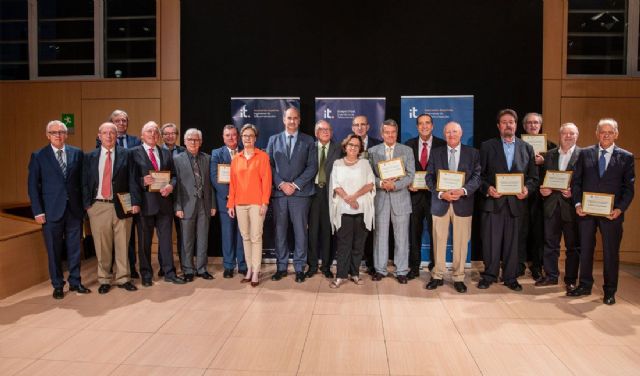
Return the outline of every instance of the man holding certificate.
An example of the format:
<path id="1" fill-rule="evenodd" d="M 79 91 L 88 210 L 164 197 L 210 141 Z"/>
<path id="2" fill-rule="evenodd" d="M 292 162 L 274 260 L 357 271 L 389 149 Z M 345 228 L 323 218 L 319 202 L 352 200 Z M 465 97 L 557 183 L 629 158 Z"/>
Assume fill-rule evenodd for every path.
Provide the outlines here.
<path id="1" fill-rule="evenodd" d="M 413 154 L 412 150 L 408 146 L 397 143 L 398 126 L 395 120 L 389 119 L 383 122 L 381 132 L 384 142 L 369 149 L 369 159 L 375 175 L 375 185 L 377 189 L 374 202 L 375 210 L 374 263 L 376 271 L 372 278 L 376 282 L 387 276 L 387 265 L 389 257 L 389 225 L 393 224 L 395 245 L 394 252 L 394 262 L 396 266 L 396 276 L 399 283 L 404 284 L 408 282 L 407 274 L 409 270 L 408 264 L 409 246 L 408 241 L 409 217 L 412 211 L 410 194 L 407 188 L 413 180 L 415 169 Z"/>
<path id="2" fill-rule="evenodd" d="M 432 151 L 427 170 L 426 181 L 429 188 L 433 193 L 431 197 L 431 210 L 433 222 L 433 231 L 431 235 L 435 244 L 435 267 L 431 281 L 427 283 L 426 288 L 432 290 L 443 284 L 443 277 L 446 270 L 446 250 L 450 223 L 453 223 L 453 277 L 455 290 L 460 293 L 465 293 L 467 289 L 464 283 L 464 271 L 468 245 L 471 234 L 472 217 L 474 205 L 474 193 L 480 187 L 481 181 L 480 177 L 481 169 L 479 151 L 473 148 L 460 143 L 463 132 L 459 123 L 450 122 L 443 128 L 447 146 L 436 148 Z"/>
<path id="3" fill-rule="evenodd" d="M 505 285 L 512 290 L 521 292 L 522 288 L 517 279 L 519 227 L 522 216 L 525 212 L 526 199 L 529 193 L 538 188 L 538 176 L 533 148 L 515 136 L 517 124 L 517 113 L 510 109 L 502 109 L 498 114 L 496 123 L 501 137 L 488 140 L 483 143 L 480 150 L 482 171 L 481 175 L 482 181 L 480 191 L 485 197 L 482 207 L 482 231 L 484 271 L 477 287 L 484 290 L 498 280 L 501 262 L 503 266 L 503 280 Z"/>
<path id="4" fill-rule="evenodd" d="M 580 216 L 578 223 L 580 238 L 580 265 L 579 286 L 574 290 L 567 292 L 567 296 L 577 296 L 590 295 L 593 283 L 593 259 L 595 244 L 595 232 L 598 227 L 602 237 L 603 255 L 604 297 L 603 302 L 608 305 L 615 304 L 615 294 L 617 290 L 619 262 L 619 251 L 623 230 L 624 213 L 630 205 L 634 195 L 635 172 L 633 154 L 615 145 L 618 134 L 618 124 L 614 119 L 606 118 L 599 121 L 596 132 L 598 144 L 581 150 L 574 174 L 572 188 L 576 212 Z"/>

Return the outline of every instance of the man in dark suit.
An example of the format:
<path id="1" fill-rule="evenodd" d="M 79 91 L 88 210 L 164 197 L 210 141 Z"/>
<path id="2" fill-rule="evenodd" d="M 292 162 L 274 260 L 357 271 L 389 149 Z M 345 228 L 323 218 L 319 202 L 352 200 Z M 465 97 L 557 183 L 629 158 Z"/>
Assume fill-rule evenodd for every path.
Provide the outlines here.
<path id="1" fill-rule="evenodd" d="M 139 212 L 141 201 L 139 185 L 135 181 L 134 169 L 130 168 L 129 155 L 126 149 L 116 145 L 116 127 L 113 123 L 107 122 L 100 125 L 98 135 L 102 145 L 85 155 L 82 180 L 83 205 L 89 217 L 98 264 L 97 277 L 100 285 L 98 291 L 101 295 L 109 292 L 111 288 L 113 254 L 115 254 L 115 282 L 118 287 L 130 291 L 137 290 L 136 286 L 131 283 L 128 256 L 128 246 L 131 228 L 132 216 Z M 131 210 L 126 213 L 118 195 L 128 193 L 130 198 Z"/>
<path id="2" fill-rule="evenodd" d="M 603 302 L 608 305 L 615 304 L 615 294 L 617 290 L 619 263 L 619 251 L 623 230 L 624 212 L 630 207 L 634 194 L 635 175 L 633 154 L 615 145 L 615 141 L 618 136 L 618 124 L 614 119 L 606 118 L 600 120 L 597 126 L 596 135 L 599 141 L 597 145 L 582 149 L 574 174 L 572 188 L 576 212 L 580 217 L 578 221 L 580 241 L 580 265 L 579 286 L 574 290 L 567 292 L 567 296 L 576 296 L 589 295 L 593 284 L 593 260 L 596 228 L 599 228 L 602 238 L 604 266 L 603 274 L 604 278 L 604 297 Z M 583 210 L 583 193 L 601 193 L 614 195 L 613 208 L 610 214 L 606 217 L 590 215 Z"/>
<path id="3" fill-rule="evenodd" d="M 318 164 L 318 172 L 315 177 L 315 193 L 311 200 L 309 219 L 309 250 L 307 259 L 308 267 L 306 277 L 310 278 L 318 272 L 318 260 L 322 260 L 322 274 L 329 279 L 334 277 L 330 269 L 333 259 L 331 226 L 329 212 L 329 195 L 327 190 L 334 162 L 342 156 L 342 149 L 339 142 L 332 142 L 332 126 L 325 120 L 320 120 L 315 124 L 316 148 Z"/>
<path id="4" fill-rule="evenodd" d="M 453 224 L 453 277 L 455 290 L 460 293 L 464 293 L 468 290 L 464 282 L 466 261 L 468 246 L 471 235 L 472 216 L 474 207 L 474 195 L 481 183 L 480 175 L 481 171 L 479 151 L 473 148 L 460 143 L 463 132 L 459 123 L 451 122 L 445 125 L 444 132 L 447 146 L 434 148 L 430 156 L 427 170 L 426 183 L 432 193 L 430 209 L 433 217 L 433 231 L 431 235 L 434 239 L 435 247 L 435 270 L 430 281 L 425 288 L 432 290 L 443 284 L 443 277 L 446 270 L 446 250 L 450 224 Z M 463 187 L 437 192 L 438 173 L 439 170 L 459 171 L 465 174 Z"/>
<path id="5" fill-rule="evenodd" d="M 419 277 L 421 261 L 421 254 L 422 238 L 424 227 L 424 220 L 426 219 L 428 232 L 430 240 L 429 271 L 433 269 L 435 260 L 434 255 L 434 242 L 432 230 L 431 197 L 431 191 L 414 189 L 411 185 L 408 189 L 411 193 L 412 212 L 410 218 L 410 249 L 409 264 L 410 270 L 407 276 L 409 280 Z M 418 136 L 408 140 L 404 143 L 413 150 L 416 172 L 427 170 L 430 153 L 433 149 L 447 145 L 444 140 L 432 135 L 433 129 L 433 123 L 431 115 L 427 114 L 421 114 L 416 120 L 416 124 L 418 132 Z"/>
<path id="6" fill-rule="evenodd" d="M 517 124 L 517 113 L 509 108 L 499 111 L 497 118 L 497 126 L 500 133 L 500 137 L 486 141 L 481 145 L 482 184 L 479 192 L 486 196 L 482 208 L 482 241 L 484 268 L 477 288 L 485 289 L 498 280 L 501 260 L 502 260 L 504 284 L 512 290 L 521 292 L 522 288 L 517 279 L 518 245 L 519 227 L 522 216 L 525 211 L 526 199 L 529 194 L 538 188 L 538 178 L 533 148 L 515 136 Z M 496 174 L 523 174 L 523 185 L 520 193 L 503 194 L 498 191 L 496 183 Z"/>
<path id="7" fill-rule="evenodd" d="M 284 113 L 283 120 L 285 127 L 284 131 L 269 138 L 267 150 L 271 164 L 274 188 L 272 193 L 273 213 L 276 226 L 275 241 L 276 245 L 277 269 L 271 280 L 277 281 L 286 276 L 289 253 L 287 242 L 288 226 L 292 223 L 294 232 L 295 246 L 293 254 L 294 267 L 296 275 L 296 282 L 301 283 L 305 280 L 304 266 L 307 259 L 308 236 L 307 232 L 308 216 L 311 198 L 315 192 L 313 180 L 317 172 L 317 154 L 313 138 L 299 131 L 300 117 L 299 109 L 290 106 Z"/>
<path id="8" fill-rule="evenodd" d="M 80 267 L 80 246 L 83 216 L 81 184 L 82 180 L 83 152 L 79 149 L 65 144 L 67 137 L 67 128 L 62 122 L 55 120 L 47 123 L 46 132 L 50 144 L 32 154 L 28 170 L 28 192 L 35 221 L 42 226 L 48 257 L 48 265 L 51 282 L 54 289 L 52 298 L 59 299 L 64 298 L 63 287 L 65 283 L 62 268 L 62 256 L 63 248 L 66 244 L 69 276 L 68 281 L 70 286 L 69 290 L 83 294 L 90 293 L 88 289 L 81 284 Z"/>
<path id="9" fill-rule="evenodd" d="M 539 191 L 543 197 L 544 221 L 544 247 L 543 262 L 545 278 L 536 281 L 535 286 L 544 286 L 557 285 L 559 276 L 558 263 L 560 252 L 560 241 L 563 236 L 566 250 L 565 271 L 564 280 L 567 292 L 575 289 L 578 272 L 580 252 L 575 209 L 573 205 L 571 189 L 554 190 L 541 187 Z M 579 133 L 577 126 L 572 123 L 564 123 L 560 128 L 560 147 L 550 149 L 546 155 L 544 167 L 545 174 L 549 171 L 573 171 L 581 149 L 576 146 Z M 541 175 L 541 182 L 544 182 L 545 175 Z"/>
<path id="10" fill-rule="evenodd" d="M 168 150 L 174 159 L 179 154 L 185 151 L 185 147 L 177 144 L 177 140 L 179 136 L 178 127 L 173 123 L 166 123 L 160 128 L 161 136 L 163 141 L 162 148 Z M 182 253 L 182 232 L 180 228 L 180 218 L 174 216 L 174 224 L 176 231 L 177 245 L 178 255 L 181 261 Z M 158 276 L 164 276 L 161 268 L 158 273 Z"/>
<path id="11" fill-rule="evenodd" d="M 172 243 L 172 232 L 171 225 L 174 214 L 172 193 L 176 183 L 175 172 L 171 155 L 168 151 L 157 146 L 160 135 L 159 126 L 151 120 L 142 127 L 142 136 L 143 144 L 131 150 L 132 166 L 135 170 L 137 182 L 142 192 L 142 205 L 139 217 L 140 230 L 138 239 L 139 247 L 140 271 L 143 286 L 148 287 L 152 285 L 153 270 L 151 264 L 151 248 L 154 228 L 157 232 L 159 258 L 165 281 L 177 284 L 184 284 L 185 280 L 177 276 L 173 262 Z M 150 190 L 151 186 L 155 181 L 149 171 L 165 171 L 170 172 L 170 181 L 156 192 Z"/>
<path id="12" fill-rule="evenodd" d="M 221 226 L 223 265 L 224 270 L 223 275 L 224 278 L 232 278 L 237 264 L 238 274 L 243 276 L 247 274 L 247 266 L 244 255 L 243 240 L 238 226 L 237 219 L 229 217 L 226 209 L 229 190 L 229 182 L 218 182 L 218 165 L 230 165 L 232 160 L 239 153 L 238 134 L 238 129 L 233 125 L 225 125 L 223 129 L 223 138 L 224 146 L 212 150 L 211 154 L 210 177 L 215 193 L 217 207 L 224 208 L 218 212 Z"/>

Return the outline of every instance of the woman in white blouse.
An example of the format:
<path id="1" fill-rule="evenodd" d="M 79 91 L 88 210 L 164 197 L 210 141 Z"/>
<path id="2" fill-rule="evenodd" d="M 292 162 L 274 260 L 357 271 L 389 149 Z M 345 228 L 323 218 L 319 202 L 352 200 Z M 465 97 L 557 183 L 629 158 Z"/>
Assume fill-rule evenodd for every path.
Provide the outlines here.
<path id="1" fill-rule="evenodd" d="M 342 143 L 342 148 L 346 153 L 345 157 L 334 162 L 329 188 L 330 202 L 330 214 L 332 226 L 332 231 L 336 234 L 337 244 L 336 258 L 337 262 L 337 271 L 336 278 L 331 284 L 331 288 L 337 288 L 347 280 L 349 271 L 353 270 L 356 274 L 350 277 L 357 284 L 362 284 L 362 281 L 357 273 L 363 254 L 368 231 L 373 230 L 374 216 L 374 203 L 373 199 L 375 194 L 374 184 L 375 180 L 373 172 L 367 159 L 359 159 L 359 155 L 364 151 L 363 142 L 360 136 L 351 133 Z"/>

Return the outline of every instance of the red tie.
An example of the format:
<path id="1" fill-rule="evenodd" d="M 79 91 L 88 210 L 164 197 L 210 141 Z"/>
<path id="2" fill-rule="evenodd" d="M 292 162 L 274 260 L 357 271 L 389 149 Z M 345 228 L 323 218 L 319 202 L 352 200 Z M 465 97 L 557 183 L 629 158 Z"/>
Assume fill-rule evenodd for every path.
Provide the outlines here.
<path id="1" fill-rule="evenodd" d="M 423 170 L 427 170 L 426 169 L 428 158 L 427 143 L 425 142 L 423 142 L 423 147 L 420 158 L 420 163 L 422 167 Z"/>
<path id="2" fill-rule="evenodd" d="M 153 166 L 156 172 L 157 171 L 159 170 L 159 169 L 157 161 L 153 152 L 153 150 L 155 149 L 151 148 L 149 150 L 149 157 Z"/>
<path id="3" fill-rule="evenodd" d="M 112 163 L 110 155 L 111 151 L 107 150 L 106 158 L 104 167 L 103 172 L 102 181 L 101 194 L 104 199 L 110 199 L 111 195 L 111 191 L 112 169 Z"/>

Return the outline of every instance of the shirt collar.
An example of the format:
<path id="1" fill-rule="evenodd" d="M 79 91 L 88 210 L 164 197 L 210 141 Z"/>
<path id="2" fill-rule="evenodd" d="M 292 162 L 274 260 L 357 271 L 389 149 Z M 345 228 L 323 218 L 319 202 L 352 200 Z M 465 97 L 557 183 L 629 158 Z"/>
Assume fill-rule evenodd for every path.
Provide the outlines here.
<path id="1" fill-rule="evenodd" d="M 107 153 L 105 152 L 109 151 L 113 152 L 115 148 L 115 146 L 111 149 L 107 149 L 106 147 L 102 146 L 101 145 L 102 153 Z"/>
<path id="2" fill-rule="evenodd" d="M 563 151 L 561 147 L 558 148 L 559 154 L 562 155 L 570 155 L 574 152 L 576 145 L 573 145 L 566 153 L 564 152 Z"/>
<path id="3" fill-rule="evenodd" d="M 330 145 L 331 141 L 329 141 L 324 145 L 318 140 L 317 143 L 318 147 L 321 148 L 324 146 L 328 149 Z"/>
<path id="4" fill-rule="evenodd" d="M 433 144 L 432 143 L 433 138 L 432 134 L 426 141 L 424 140 L 419 136 L 418 137 L 421 144 L 425 143 L 425 142 L 429 145 Z"/>
<path id="5" fill-rule="evenodd" d="M 143 143 L 144 147 L 147 152 L 150 150 L 148 149 L 155 150 L 156 147 L 157 149 L 157 144 L 155 147 L 151 147 L 151 146 L 145 143 Z"/>
<path id="6" fill-rule="evenodd" d="M 453 148 L 451 147 L 447 144 L 447 148 L 449 152 L 453 149 L 456 149 L 454 150 L 459 151 L 461 149 L 461 145 L 459 143 L 457 146 Z"/>
<path id="7" fill-rule="evenodd" d="M 62 148 L 59 149 L 54 146 L 51 144 L 50 144 L 54 152 L 54 154 L 57 154 L 58 150 L 63 150 L 61 151 L 66 152 L 65 147 L 67 145 L 63 145 Z"/>
<path id="8" fill-rule="evenodd" d="M 501 139 L 502 143 L 504 144 L 502 145 L 514 145 L 515 143 L 515 137 L 514 137 L 511 142 L 506 141 L 506 139 L 502 138 Z"/>
<path id="9" fill-rule="evenodd" d="M 598 144 L 599 154 L 600 154 L 602 150 L 605 150 L 611 155 L 614 149 L 615 145 L 615 143 L 614 142 L 611 146 L 606 149 L 604 149 Z"/>

